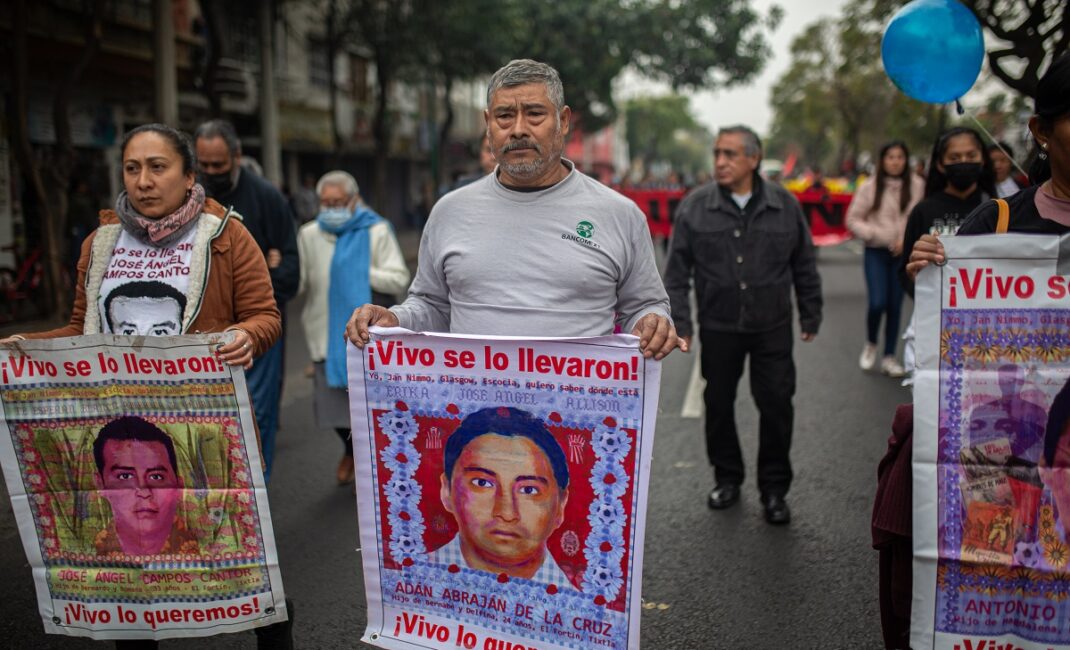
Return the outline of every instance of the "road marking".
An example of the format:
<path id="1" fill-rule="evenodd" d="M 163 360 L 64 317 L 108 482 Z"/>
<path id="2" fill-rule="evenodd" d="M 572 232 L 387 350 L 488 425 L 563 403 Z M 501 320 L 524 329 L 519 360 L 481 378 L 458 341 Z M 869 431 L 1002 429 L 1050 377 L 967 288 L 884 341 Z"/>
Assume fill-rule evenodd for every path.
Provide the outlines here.
<path id="1" fill-rule="evenodd" d="M 687 390 L 681 411 L 680 417 L 685 418 L 701 418 L 704 411 L 703 393 L 705 388 L 705 381 L 701 378 L 700 364 L 697 358 L 692 362 L 692 370 Z"/>

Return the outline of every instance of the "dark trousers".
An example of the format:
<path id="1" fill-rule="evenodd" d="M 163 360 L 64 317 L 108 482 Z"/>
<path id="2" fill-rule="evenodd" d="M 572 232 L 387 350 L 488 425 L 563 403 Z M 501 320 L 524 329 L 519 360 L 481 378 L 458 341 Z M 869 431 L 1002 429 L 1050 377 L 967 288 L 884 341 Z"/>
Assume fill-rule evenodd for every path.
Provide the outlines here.
<path id="1" fill-rule="evenodd" d="M 352 457 L 353 455 L 353 449 L 351 441 L 351 429 L 347 428 L 336 428 L 335 431 L 342 441 L 344 448 L 344 455 Z"/>
<path id="2" fill-rule="evenodd" d="M 707 452 L 718 484 L 741 484 L 745 478 L 744 463 L 736 427 L 734 408 L 739 380 L 743 372 L 745 359 L 750 356 L 750 381 L 751 393 L 760 415 L 759 433 L 758 486 L 762 494 L 786 495 L 793 476 L 789 456 L 793 425 L 792 399 L 795 391 L 795 368 L 792 355 L 793 331 L 791 323 L 773 330 L 754 333 L 701 332 L 701 370 L 707 383 L 705 391 Z"/>
<path id="3" fill-rule="evenodd" d="M 867 341 L 873 344 L 877 343 L 882 317 L 886 316 L 884 355 L 891 356 L 895 354 L 897 346 L 901 312 L 904 291 L 898 277 L 900 258 L 892 256 L 888 249 L 867 247 L 864 252 L 864 272 L 866 281 L 868 301 L 867 316 Z"/>
<path id="4" fill-rule="evenodd" d="M 901 537 L 879 547 L 879 599 L 882 630 L 886 650 L 909 650 L 910 624 L 912 601 L 912 562 L 913 556 L 912 537 Z"/>

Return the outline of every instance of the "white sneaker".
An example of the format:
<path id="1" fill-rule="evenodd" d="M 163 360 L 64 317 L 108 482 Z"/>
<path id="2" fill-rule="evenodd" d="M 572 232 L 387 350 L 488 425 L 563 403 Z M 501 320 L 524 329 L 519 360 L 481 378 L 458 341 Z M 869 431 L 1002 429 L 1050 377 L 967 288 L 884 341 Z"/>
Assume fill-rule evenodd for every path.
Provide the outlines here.
<path id="1" fill-rule="evenodd" d="M 864 371 L 869 371 L 874 369 L 877 361 L 877 345 L 867 342 L 864 347 L 859 359 L 859 366 Z"/>
<path id="2" fill-rule="evenodd" d="M 884 375 L 894 378 L 900 378 L 905 376 L 906 372 L 903 366 L 896 360 L 894 356 L 885 356 L 882 360 L 880 366 L 880 372 Z"/>

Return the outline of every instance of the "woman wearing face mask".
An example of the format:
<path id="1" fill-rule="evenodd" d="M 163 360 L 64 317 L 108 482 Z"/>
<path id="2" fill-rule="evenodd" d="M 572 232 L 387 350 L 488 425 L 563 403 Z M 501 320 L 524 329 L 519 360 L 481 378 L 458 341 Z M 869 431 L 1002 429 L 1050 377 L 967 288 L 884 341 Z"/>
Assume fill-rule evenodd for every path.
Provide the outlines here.
<path id="1" fill-rule="evenodd" d="M 944 132 L 937 140 L 933 148 L 925 190 L 925 198 L 917 204 L 909 216 L 905 229 L 902 250 L 911 251 L 916 241 L 925 234 L 951 235 L 956 233 L 968 215 L 984 201 L 995 195 L 993 170 L 986 148 L 978 132 L 970 128 L 956 127 Z M 906 292 L 914 298 L 914 278 L 906 272 L 907 257 L 903 256 L 900 271 L 900 279 Z"/>
<path id="2" fill-rule="evenodd" d="M 1031 186 L 1006 199 L 1008 216 L 1006 232 L 1046 234 L 1064 234 L 1070 231 L 1070 53 L 1065 53 L 1054 60 L 1038 84 L 1035 102 L 1035 112 L 1028 125 L 1035 144 L 1034 161 L 1030 169 Z M 999 231 L 999 205 L 991 200 L 972 213 L 959 231 L 963 235 L 995 233 Z M 912 278 L 929 263 L 943 263 L 945 253 L 937 237 L 926 235 L 913 248 L 907 270 Z"/>
<path id="3" fill-rule="evenodd" d="M 388 222 L 363 204 L 355 178 L 343 171 L 332 171 L 321 177 L 315 188 L 321 207 L 316 219 L 302 226 L 298 233 L 300 268 L 299 294 L 307 292 L 302 315 L 302 323 L 314 368 L 316 425 L 321 428 L 333 428 L 342 440 L 345 452 L 338 466 L 336 479 L 341 486 L 354 480 L 347 388 L 345 326 L 348 318 L 357 307 L 372 301 L 372 291 L 397 295 L 406 289 L 410 276 L 398 243 Z"/>
<path id="4" fill-rule="evenodd" d="M 846 214 L 846 225 L 853 235 L 865 243 L 864 266 L 868 299 L 867 324 L 867 339 L 859 360 L 860 367 L 865 371 L 872 370 L 877 364 L 877 341 L 882 317 L 886 317 L 885 343 L 879 369 L 883 374 L 894 377 L 901 377 L 905 372 L 895 358 L 903 290 L 897 276 L 907 215 L 920 200 L 924 191 L 924 181 L 909 171 L 909 150 L 902 141 L 894 141 L 883 145 L 878 156 L 879 164 L 876 175 L 863 183 L 855 194 Z"/>

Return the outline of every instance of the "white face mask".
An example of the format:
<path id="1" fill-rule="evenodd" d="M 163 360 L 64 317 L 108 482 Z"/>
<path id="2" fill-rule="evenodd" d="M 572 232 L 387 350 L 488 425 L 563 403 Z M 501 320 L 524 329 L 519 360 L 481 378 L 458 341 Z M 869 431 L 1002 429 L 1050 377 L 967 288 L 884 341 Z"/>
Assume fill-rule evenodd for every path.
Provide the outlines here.
<path id="1" fill-rule="evenodd" d="M 352 216 L 354 212 L 343 206 L 342 208 L 322 208 L 316 218 L 322 224 L 330 228 L 338 228 L 347 222 Z"/>

